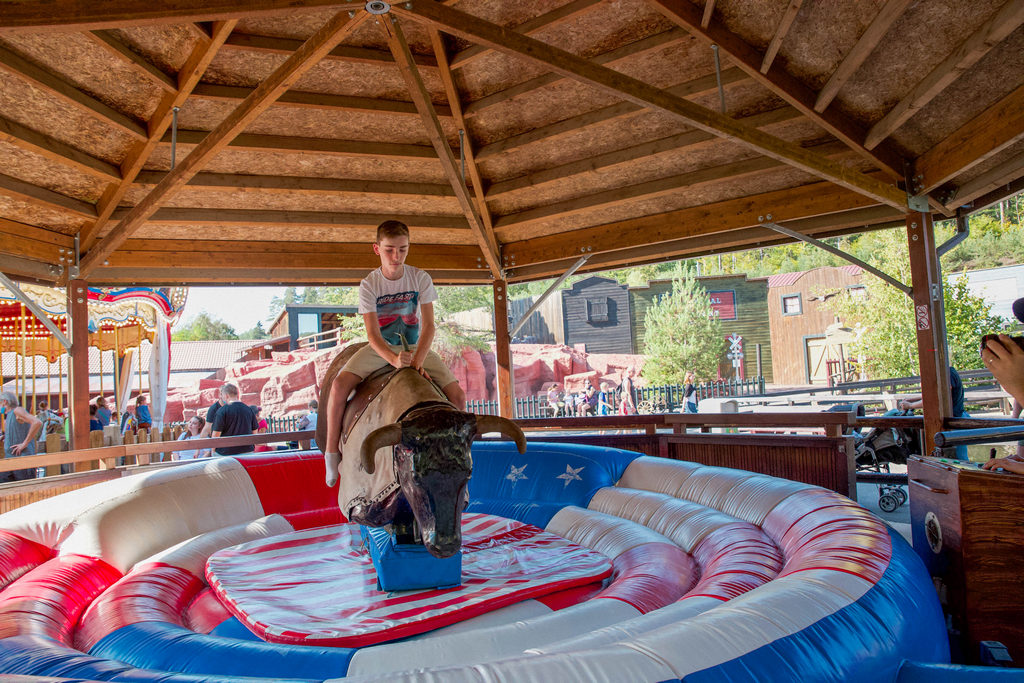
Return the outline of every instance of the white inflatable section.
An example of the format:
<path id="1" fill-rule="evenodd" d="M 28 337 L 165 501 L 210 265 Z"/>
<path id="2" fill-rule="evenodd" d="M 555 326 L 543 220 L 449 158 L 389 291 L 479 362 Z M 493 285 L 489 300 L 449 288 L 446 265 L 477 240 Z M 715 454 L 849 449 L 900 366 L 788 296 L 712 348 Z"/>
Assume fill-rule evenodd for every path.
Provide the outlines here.
<path id="1" fill-rule="evenodd" d="M 669 539 L 661 534 L 629 520 L 569 505 L 556 513 L 547 525 L 546 530 L 600 553 L 611 559 L 632 548 L 647 543 L 672 543 Z"/>
<path id="2" fill-rule="evenodd" d="M 137 562 L 166 548 L 201 534 L 265 516 L 256 490 L 242 465 L 232 458 L 216 458 L 203 463 L 202 467 L 178 467 L 155 471 L 120 481 L 113 492 L 90 487 L 95 504 L 76 515 L 73 531 L 60 546 L 60 554 L 74 553 L 102 558 L 122 572 L 126 572 Z"/>
<path id="3" fill-rule="evenodd" d="M 589 629 L 613 624 L 636 617 L 640 613 L 634 608 L 618 599 L 593 600 L 542 616 L 470 632 L 461 632 L 428 639 L 408 641 L 360 649 L 353 655 L 349 668 L 349 676 L 378 675 L 406 669 L 411 661 L 424 668 L 465 666 L 468 652 L 474 663 L 485 662 L 515 656 L 546 643 L 556 642 L 575 637 Z"/>
<path id="4" fill-rule="evenodd" d="M 213 531 L 190 538 L 155 554 L 137 563 L 156 562 L 181 568 L 200 578 L 204 578 L 205 566 L 210 555 L 224 548 L 254 540 L 291 532 L 294 528 L 284 517 L 275 514 L 241 524 Z"/>
<path id="5" fill-rule="evenodd" d="M 551 614 L 552 610 L 540 601 L 531 599 L 509 605 L 451 625 L 409 637 L 406 641 L 423 640 L 471 632 L 477 629 L 493 628 Z"/>

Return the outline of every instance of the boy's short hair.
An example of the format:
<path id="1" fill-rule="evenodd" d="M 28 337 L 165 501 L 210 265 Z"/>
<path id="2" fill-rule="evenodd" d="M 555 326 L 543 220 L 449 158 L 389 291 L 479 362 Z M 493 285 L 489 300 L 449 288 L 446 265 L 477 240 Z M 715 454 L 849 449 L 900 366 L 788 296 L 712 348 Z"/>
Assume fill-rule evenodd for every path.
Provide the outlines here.
<path id="1" fill-rule="evenodd" d="M 376 242 L 379 243 L 386 238 L 404 237 L 409 238 L 410 234 L 408 226 L 401 221 L 393 220 L 386 220 L 378 226 L 376 234 Z"/>

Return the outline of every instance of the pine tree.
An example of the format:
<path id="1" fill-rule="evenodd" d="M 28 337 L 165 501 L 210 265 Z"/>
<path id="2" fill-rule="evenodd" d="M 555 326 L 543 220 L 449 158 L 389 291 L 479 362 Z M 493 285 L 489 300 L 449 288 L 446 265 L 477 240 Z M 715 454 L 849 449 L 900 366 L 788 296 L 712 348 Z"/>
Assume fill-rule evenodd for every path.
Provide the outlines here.
<path id="1" fill-rule="evenodd" d="M 693 371 L 699 381 L 716 378 L 718 366 L 723 356 L 725 344 L 720 321 L 713 311 L 706 291 L 691 277 L 674 277 L 672 292 L 663 296 L 647 309 L 644 340 L 647 360 L 642 374 L 652 384 L 682 384 L 687 371 Z"/>

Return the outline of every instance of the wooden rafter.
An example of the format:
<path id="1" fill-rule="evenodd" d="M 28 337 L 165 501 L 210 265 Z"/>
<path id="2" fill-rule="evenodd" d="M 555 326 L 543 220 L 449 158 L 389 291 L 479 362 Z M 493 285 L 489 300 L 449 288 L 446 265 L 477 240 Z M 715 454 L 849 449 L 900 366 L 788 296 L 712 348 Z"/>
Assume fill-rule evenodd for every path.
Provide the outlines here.
<path id="1" fill-rule="evenodd" d="M 199 173 L 189 181 L 188 186 L 208 190 L 258 189 L 269 192 L 336 195 L 340 193 L 429 197 L 455 197 L 450 185 L 419 182 L 386 182 L 352 179 L 292 176 L 277 176 L 242 174 Z M 167 176 L 166 172 L 156 171 L 143 171 L 136 176 L 135 185 L 155 186 Z"/>
<path id="2" fill-rule="evenodd" d="M 174 285 L 190 285 L 194 286 L 215 285 L 265 284 L 269 281 L 281 284 L 317 286 L 337 285 L 357 286 L 373 265 L 347 269 L 333 267 L 317 268 L 304 267 L 264 270 L 242 268 L 227 270 L 216 267 L 201 268 L 187 267 L 175 268 L 169 267 L 125 268 L 99 267 L 89 283 L 99 285 L 123 285 L 144 282 L 151 286 Z M 417 262 L 411 257 L 408 263 L 429 270 L 436 282 L 454 285 L 487 285 L 491 283 L 491 275 L 487 269 L 459 270 L 439 269 L 431 262 Z M 10 258 L 0 254 L 0 272 L 9 272 L 46 280 L 48 271 L 45 264 L 18 258 L 14 264 Z"/>
<path id="3" fill-rule="evenodd" d="M 0 69 L 26 81 L 56 96 L 65 103 L 70 105 L 89 116 L 137 139 L 145 139 L 146 131 L 138 122 L 81 91 L 68 81 L 33 64 L 6 48 L 0 47 Z"/>
<path id="4" fill-rule="evenodd" d="M 6 219 L 0 218 L 0 251 L 20 256 L 32 260 L 55 266 L 66 252 L 70 254 L 75 240 L 71 236 Z"/>
<path id="5" fill-rule="evenodd" d="M 872 149 L 889 136 L 931 101 L 1024 22 L 1024 4 L 1016 0 L 1009 0 L 980 27 L 959 45 L 880 120 L 868 130 L 865 140 L 865 148 Z"/>
<path id="6" fill-rule="evenodd" d="M 119 40 L 111 31 L 92 31 L 85 34 L 94 41 L 94 43 L 103 48 L 109 53 L 125 63 L 137 73 L 167 92 L 173 92 L 177 90 L 177 82 Z"/>
<path id="7" fill-rule="evenodd" d="M 4 142 L 68 166 L 104 181 L 120 180 L 121 176 L 120 169 L 115 165 L 86 153 L 51 137 L 10 120 L 0 118 L 0 141 Z"/>
<path id="8" fill-rule="evenodd" d="M 559 234 L 506 243 L 505 252 L 521 266 L 578 257 L 581 248 L 590 248 L 595 254 L 650 245 L 656 247 L 661 243 L 686 237 L 757 226 L 770 215 L 773 221 L 782 222 L 805 217 L 863 208 L 874 203 L 868 198 L 830 183 L 821 182 L 808 185 L 658 214 L 614 222 Z"/>
<path id="9" fill-rule="evenodd" d="M 765 52 L 760 68 L 761 74 L 767 74 L 784 40 L 796 18 L 803 4 L 804 0 L 790 0 L 788 5 Z M 707 25 L 702 21 L 702 27 L 707 29 Z"/>
<path id="10" fill-rule="evenodd" d="M 640 54 L 662 48 L 689 38 L 688 34 L 680 29 L 675 28 L 648 37 L 592 57 L 590 61 L 596 64 L 610 65 Z M 485 109 L 568 79 L 558 73 L 547 73 L 473 101 L 465 107 L 465 114 L 470 117 L 475 116 Z"/>
<path id="11" fill-rule="evenodd" d="M 241 16 L 265 16 L 290 13 L 303 8 L 314 8 L 330 6 L 362 9 L 366 2 L 347 3 L 343 0 L 178 0 L 174 2 L 154 2 L 150 0 L 105 0 L 98 2 L 87 0 L 50 0 L 46 2 L 17 2 L 5 3 L 4 10 L 0 15 L 0 31 L 5 29 L 62 30 L 94 30 L 129 26 L 203 21 L 236 20 Z"/>
<path id="12" fill-rule="evenodd" d="M 435 228 L 453 231 L 458 230 L 468 230 L 468 223 L 463 216 L 450 216 L 384 213 L 350 213 L 314 211 L 236 209 L 173 208 L 162 208 L 152 213 L 147 219 L 148 223 L 190 224 L 216 226 L 280 225 L 294 227 L 375 227 L 381 222 L 389 218 L 400 220 L 412 228 Z M 113 218 L 123 220 L 131 215 L 134 209 L 122 208 L 114 211 Z"/>
<path id="13" fill-rule="evenodd" d="M 337 112 L 386 113 L 403 115 L 419 115 L 412 102 L 398 101 L 375 98 L 349 96 L 297 91 L 288 91 L 274 105 Z M 253 88 L 207 84 L 200 84 L 193 91 L 193 98 L 233 101 L 245 99 L 251 92 Z M 448 107 L 437 106 L 438 116 L 450 117 L 451 113 Z"/>
<path id="14" fill-rule="evenodd" d="M 90 249 L 81 262 L 81 270 L 84 277 L 114 251 L 156 211 L 164 201 L 182 187 L 253 120 L 264 111 L 300 77 L 318 63 L 320 59 L 364 21 L 368 15 L 361 12 L 351 19 L 346 10 L 334 16 L 266 79 L 223 121 L 124 218 L 110 232 L 103 240 Z"/>
<path id="15" fill-rule="evenodd" d="M 71 213 L 88 218 L 93 218 L 97 212 L 94 205 L 0 173 L 0 195 L 14 198 L 43 208 L 65 213 Z"/>
<path id="16" fill-rule="evenodd" d="M 711 22 L 715 5 L 715 0 L 705 0 L 705 4 L 702 13 L 700 23 L 701 27 L 707 29 Z"/>
<path id="17" fill-rule="evenodd" d="M 394 7 L 393 12 L 416 18 L 455 34 L 546 66 L 571 78 L 641 105 L 662 111 L 687 122 L 697 128 L 730 140 L 804 171 L 864 194 L 880 202 L 895 206 L 906 206 L 906 195 L 892 184 L 862 174 L 831 160 L 738 122 L 727 116 L 700 106 L 650 85 L 528 37 L 518 35 L 470 15 L 436 4 L 413 5 L 411 10 Z"/>
<path id="18" fill-rule="evenodd" d="M 888 173 L 892 180 L 902 179 L 905 172 L 905 160 L 889 145 L 881 144 L 869 152 L 864 146 L 865 130 L 861 125 L 832 109 L 820 113 L 814 110 L 816 94 L 800 81 L 774 64 L 765 75 L 759 71 L 764 58 L 758 50 L 717 23 L 704 28 L 700 24 L 700 11 L 687 0 L 646 0 L 649 4 L 671 20 L 711 44 L 715 44 L 735 61 L 736 65 L 761 84 L 777 94 L 818 125 Z"/>
<path id="19" fill-rule="evenodd" d="M 849 79 L 877 46 L 895 22 L 901 16 L 911 0 L 888 0 L 875 17 L 853 47 L 845 56 L 831 76 L 819 92 L 814 107 L 815 111 L 820 112 L 824 111 Z"/>
<path id="20" fill-rule="evenodd" d="M 1024 152 L 1010 158 L 960 186 L 945 200 L 944 204 L 948 209 L 953 210 L 970 202 L 977 198 L 1006 185 L 1024 176 Z"/>
<path id="21" fill-rule="evenodd" d="M 232 31 L 236 22 L 230 21 L 216 24 L 211 38 L 198 41 L 186 60 L 178 76 L 178 83 L 175 90 L 164 95 L 155 110 L 148 124 L 148 136 L 146 140 L 134 146 L 121 166 L 121 179 L 106 188 L 99 202 L 96 219 L 93 223 L 82 230 L 80 237 L 80 248 L 84 251 L 90 250 L 112 214 L 131 187 L 136 176 L 157 146 L 173 120 L 173 110 L 185 102 L 225 39 Z"/>
<path id="22" fill-rule="evenodd" d="M 439 65 L 439 73 L 457 126 L 463 133 L 461 144 L 466 167 L 473 187 L 473 194 L 479 214 L 483 224 L 483 230 L 492 238 L 487 242 L 494 242 L 497 249 L 497 243 L 494 237 L 494 227 L 492 217 L 485 196 L 486 189 L 475 158 L 470 134 L 464 114 L 458 89 L 455 83 L 442 36 L 436 29 L 429 29 L 431 44 Z"/>
<path id="23" fill-rule="evenodd" d="M 915 179 L 919 182 L 920 192 L 928 192 L 1013 144 L 1024 138 L 1024 84 L 985 110 L 978 116 L 963 125 L 915 161 Z"/>
<path id="24" fill-rule="evenodd" d="M 226 41 L 225 48 L 235 48 L 250 51 L 283 54 L 292 54 L 303 42 L 299 40 L 244 34 L 234 34 Z M 393 55 L 387 50 L 342 45 L 335 48 L 326 56 L 324 60 L 372 64 L 394 64 Z M 417 65 L 424 68 L 437 68 L 436 62 L 430 55 L 414 55 Z"/>
<path id="25" fill-rule="evenodd" d="M 500 252 L 492 231 L 485 224 L 460 172 L 448 141 L 433 106 L 431 98 L 421 78 L 402 30 L 390 13 L 381 16 L 381 24 L 387 33 L 388 43 L 409 90 L 410 94 L 420 113 L 427 136 L 432 144 L 469 224 L 476 236 L 485 260 L 495 278 L 500 280 L 502 271 Z"/>
<path id="26" fill-rule="evenodd" d="M 584 13 L 603 0 L 573 0 L 568 3 L 510 28 L 517 33 L 528 35 L 550 27 Z M 473 45 L 451 56 L 449 63 L 449 69 L 459 69 L 491 51 L 488 47 Z"/>
<path id="27" fill-rule="evenodd" d="M 540 142 L 565 134 L 578 132 L 587 127 L 635 115 L 647 111 L 645 107 L 629 102 L 620 102 L 600 109 L 575 116 L 485 145 L 477 153 L 477 159 L 480 160 L 533 143 Z M 695 97 L 717 90 L 717 80 L 715 74 L 709 74 L 669 88 L 667 92 L 682 97 Z M 742 71 L 733 67 L 724 70 L 720 76 L 724 87 L 743 82 L 746 78 Z"/>
<path id="28" fill-rule="evenodd" d="M 520 237 L 536 234 L 537 227 L 531 230 L 527 227 L 555 218 L 562 218 L 599 209 L 606 209 L 634 202 L 672 195 L 725 180 L 740 178 L 778 169 L 783 163 L 767 157 L 759 156 L 754 158 L 710 167 L 598 192 L 540 206 L 500 217 L 495 223 L 498 236 Z M 832 142 L 818 147 L 815 151 L 835 153 L 845 151 L 845 147 L 838 143 Z"/>
<path id="29" fill-rule="evenodd" d="M 535 187 L 551 182 L 557 182 L 578 175 L 583 175 L 605 168 L 642 159 L 650 155 L 673 151 L 677 151 L 721 140 L 711 134 L 700 131 L 688 131 L 679 134 L 647 142 L 638 142 L 627 147 L 515 177 L 492 184 L 488 189 L 487 198 L 499 196 L 506 193 Z M 785 106 L 778 109 L 738 119 L 759 128 L 797 118 L 800 114 L 792 107 Z"/>
<path id="30" fill-rule="evenodd" d="M 327 155 L 362 157 L 393 157 L 399 159 L 432 159 L 436 157 L 436 153 L 430 145 L 373 142 L 358 140 L 354 141 L 320 138 L 296 137 L 250 134 L 239 134 L 226 147 L 233 149 L 304 153 L 317 153 Z M 177 141 L 179 145 L 200 145 L 208 135 L 206 131 L 178 130 Z M 164 134 L 159 144 L 167 145 L 171 143 L 170 132 Z"/>

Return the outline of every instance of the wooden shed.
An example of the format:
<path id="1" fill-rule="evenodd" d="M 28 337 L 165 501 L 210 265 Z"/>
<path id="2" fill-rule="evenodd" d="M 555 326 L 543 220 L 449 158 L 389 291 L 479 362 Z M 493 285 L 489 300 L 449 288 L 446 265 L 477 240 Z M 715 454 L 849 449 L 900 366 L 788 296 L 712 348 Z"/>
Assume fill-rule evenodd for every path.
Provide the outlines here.
<path id="1" fill-rule="evenodd" d="M 834 0 L 577 0 L 350 2 L 331 0 L 50 2 L 4 2 L 0 24 L 0 271 L 15 278 L 70 285 L 107 284 L 356 283 L 378 263 L 369 245 L 379 221 L 399 217 L 412 229 L 411 264 L 430 269 L 438 284 L 473 283 L 493 286 L 503 341 L 507 283 L 557 277 L 574 266 L 585 272 L 906 224 L 917 306 L 942 319 L 927 290 L 937 279 L 932 221 L 966 206 L 982 206 L 1020 189 L 1024 172 L 1024 4 L 1018 0 Z M 925 387 L 944 380 L 944 357 L 923 369 Z M 934 324 L 918 338 L 921 350 L 940 348 Z M 499 348 L 500 379 L 510 368 L 509 353 Z"/>
<path id="2" fill-rule="evenodd" d="M 860 267 L 852 266 L 824 267 L 801 272 L 773 275 L 768 278 L 768 315 L 770 322 L 774 377 L 777 384 L 828 384 L 830 374 L 840 371 L 845 361 L 852 360 L 849 344 L 842 341 L 834 343 L 827 336 L 827 330 L 838 322 L 836 315 L 825 306 L 825 297 L 846 289 L 862 289 Z"/>
<path id="3" fill-rule="evenodd" d="M 696 282 L 707 291 L 712 309 L 722 321 L 722 329 L 724 338 L 739 337 L 742 341 L 737 345 L 743 350 L 742 369 L 738 374 L 745 378 L 752 378 L 761 375 L 769 382 L 773 382 L 772 348 L 767 301 L 767 278 L 748 278 L 744 275 L 698 277 Z M 672 292 L 672 280 L 654 280 L 643 286 L 629 288 L 633 345 L 636 353 L 643 353 L 646 310 L 661 295 Z M 724 366 L 721 370 L 722 377 L 733 378 L 733 370 Z"/>
<path id="4" fill-rule="evenodd" d="M 630 301 L 626 286 L 611 278 L 592 276 L 576 282 L 569 288 L 561 291 L 565 343 L 569 345 L 582 345 L 588 353 L 633 353 L 631 326 Z"/>

